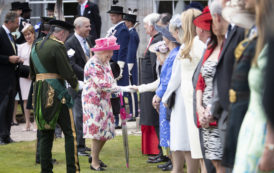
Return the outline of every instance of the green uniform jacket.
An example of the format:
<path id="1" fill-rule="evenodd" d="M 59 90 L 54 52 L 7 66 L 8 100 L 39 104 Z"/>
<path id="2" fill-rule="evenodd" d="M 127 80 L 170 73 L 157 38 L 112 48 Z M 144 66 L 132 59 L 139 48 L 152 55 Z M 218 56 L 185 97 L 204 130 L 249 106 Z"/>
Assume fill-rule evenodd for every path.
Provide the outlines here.
<path id="1" fill-rule="evenodd" d="M 43 46 L 44 47 L 40 48 L 42 41 L 37 42 L 35 46 L 35 50 L 41 63 L 44 67 L 48 73 L 55 73 L 59 75 L 63 79 L 49 79 L 55 82 L 60 82 L 62 87 L 62 95 L 64 95 L 61 99 L 57 97 L 59 93 L 55 90 L 55 86 L 48 84 L 47 80 L 41 81 L 36 81 L 34 84 L 33 101 L 34 105 L 34 109 L 39 130 L 54 129 L 57 121 L 62 104 L 66 104 L 68 107 L 72 107 L 72 100 L 67 91 L 65 84 L 65 80 L 70 84 L 72 88 L 76 89 L 78 86 L 78 82 L 77 78 L 72 69 L 68 61 L 66 49 L 63 42 L 60 41 L 53 37 L 51 37 L 45 41 Z M 30 59 L 30 74 L 33 81 L 35 81 L 36 75 L 40 73 L 33 61 L 32 56 Z"/>

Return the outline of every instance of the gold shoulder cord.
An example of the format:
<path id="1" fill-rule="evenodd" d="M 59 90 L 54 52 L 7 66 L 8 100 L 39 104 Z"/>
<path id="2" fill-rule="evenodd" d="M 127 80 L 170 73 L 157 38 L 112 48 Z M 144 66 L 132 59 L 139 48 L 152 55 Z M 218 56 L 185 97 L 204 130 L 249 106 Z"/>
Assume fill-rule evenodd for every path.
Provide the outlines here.
<path id="1" fill-rule="evenodd" d="M 64 45 L 64 42 L 61 41 L 56 38 L 55 36 L 51 35 L 50 38 L 51 39 L 59 43 Z"/>

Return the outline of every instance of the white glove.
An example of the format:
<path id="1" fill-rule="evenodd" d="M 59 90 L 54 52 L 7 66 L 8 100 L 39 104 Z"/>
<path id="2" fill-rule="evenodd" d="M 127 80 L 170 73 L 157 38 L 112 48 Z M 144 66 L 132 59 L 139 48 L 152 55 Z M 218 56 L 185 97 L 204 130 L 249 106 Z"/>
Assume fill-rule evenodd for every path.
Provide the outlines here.
<path id="1" fill-rule="evenodd" d="M 136 91 L 132 89 L 128 86 L 120 86 L 120 90 L 123 92 L 134 92 Z"/>
<path id="2" fill-rule="evenodd" d="M 123 70 L 124 69 L 120 68 L 120 73 L 118 77 L 116 79 L 117 81 L 121 79 L 123 77 L 122 73 L 123 75 Z"/>
<path id="3" fill-rule="evenodd" d="M 128 70 L 130 77 L 132 75 L 131 72 L 132 69 L 134 65 L 134 63 L 128 63 Z"/>
<path id="4" fill-rule="evenodd" d="M 120 68 L 120 74 L 118 78 L 117 76 L 117 81 L 121 79 L 123 77 L 122 73 L 123 75 L 123 70 L 125 63 L 126 62 L 120 61 L 117 62 Z"/>
<path id="5" fill-rule="evenodd" d="M 82 81 L 78 81 L 79 88 L 78 86 L 79 90 L 82 90 L 84 85 L 84 82 Z"/>

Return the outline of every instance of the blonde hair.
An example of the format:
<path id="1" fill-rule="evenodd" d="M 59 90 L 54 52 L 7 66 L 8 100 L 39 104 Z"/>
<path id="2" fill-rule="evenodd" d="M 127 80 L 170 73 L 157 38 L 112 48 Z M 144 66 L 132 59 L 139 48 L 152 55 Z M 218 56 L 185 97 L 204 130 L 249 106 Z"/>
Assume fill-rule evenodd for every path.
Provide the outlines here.
<path id="1" fill-rule="evenodd" d="M 30 24 L 27 23 L 22 30 L 23 35 L 24 34 L 28 32 L 28 31 L 34 34 L 35 32 L 34 27 Z"/>
<path id="2" fill-rule="evenodd" d="M 181 53 L 181 58 L 189 58 L 191 61 L 190 53 L 192 46 L 194 37 L 196 36 L 196 28 L 194 24 L 193 23 L 194 18 L 201 14 L 201 11 L 200 11 L 196 9 L 189 9 L 187 10 L 181 14 L 181 19 L 183 32 L 184 34 L 182 40 L 182 44 L 184 44 L 184 48 L 182 49 L 181 50 L 180 55 Z"/>

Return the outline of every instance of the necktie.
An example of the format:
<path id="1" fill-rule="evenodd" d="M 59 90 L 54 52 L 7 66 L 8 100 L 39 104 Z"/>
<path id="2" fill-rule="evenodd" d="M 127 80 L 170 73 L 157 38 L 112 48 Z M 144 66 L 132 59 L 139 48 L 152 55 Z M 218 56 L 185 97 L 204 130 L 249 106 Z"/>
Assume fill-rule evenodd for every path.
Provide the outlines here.
<path id="1" fill-rule="evenodd" d="M 228 38 L 230 33 L 232 29 L 232 28 L 231 24 L 229 24 L 227 32 L 227 38 Z"/>
<path id="2" fill-rule="evenodd" d="M 15 42 L 11 33 L 7 34 L 9 35 L 9 38 L 10 40 L 15 53 L 16 53 Z"/>
<path id="3" fill-rule="evenodd" d="M 90 52 L 89 48 L 87 44 L 87 41 L 85 40 L 83 41 L 86 57 L 87 55 L 87 61 L 90 57 Z"/>

